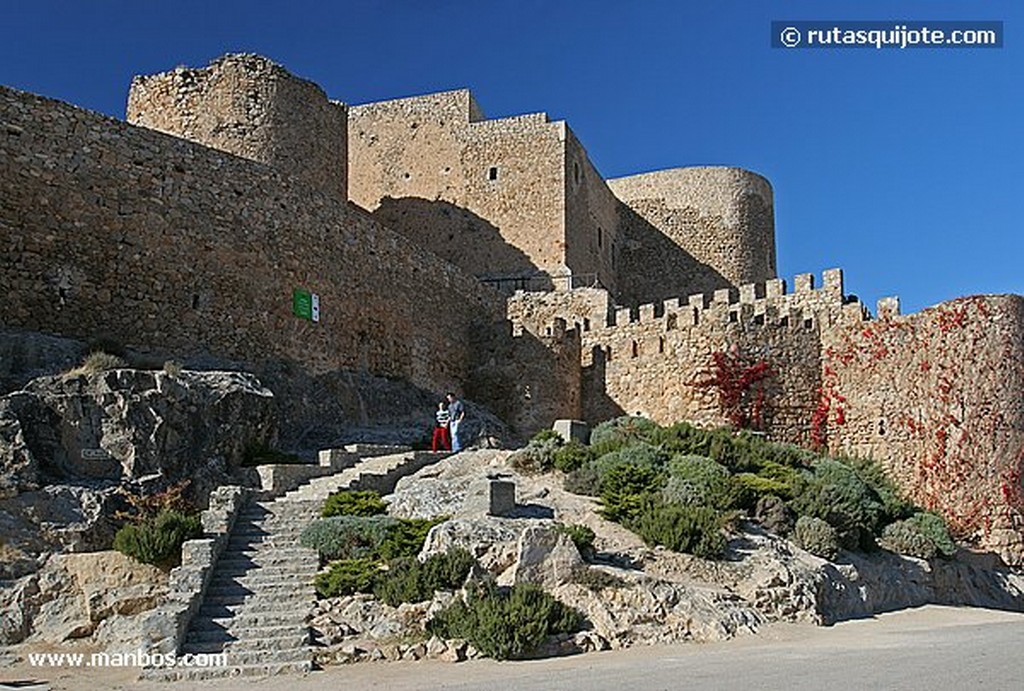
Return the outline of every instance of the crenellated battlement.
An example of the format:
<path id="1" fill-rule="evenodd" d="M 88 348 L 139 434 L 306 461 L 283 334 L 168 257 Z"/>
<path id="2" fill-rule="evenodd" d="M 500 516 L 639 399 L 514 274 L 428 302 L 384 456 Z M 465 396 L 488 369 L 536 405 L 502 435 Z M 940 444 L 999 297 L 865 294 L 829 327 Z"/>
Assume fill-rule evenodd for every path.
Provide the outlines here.
<path id="1" fill-rule="evenodd" d="M 699 293 L 632 308 L 621 308 L 614 310 L 604 328 L 617 328 L 636 323 L 643 324 L 654 321 L 666 321 L 666 329 L 696 327 L 709 323 L 731 323 L 760 326 L 770 325 L 789 326 L 793 328 L 810 328 L 822 320 L 827 326 L 842 320 L 863 318 L 864 310 L 859 300 L 849 301 L 844 294 L 843 274 L 841 269 L 830 269 L 823 272 L 820 287 L 815 286 L 815 274 L 806 273 L 795 276 L 793 281 L 794 291 L 788 293 L 785 279 L 773 279 L 762 283 L 742 285 L 738 288 L 723 288 L 710 293 Z"/>

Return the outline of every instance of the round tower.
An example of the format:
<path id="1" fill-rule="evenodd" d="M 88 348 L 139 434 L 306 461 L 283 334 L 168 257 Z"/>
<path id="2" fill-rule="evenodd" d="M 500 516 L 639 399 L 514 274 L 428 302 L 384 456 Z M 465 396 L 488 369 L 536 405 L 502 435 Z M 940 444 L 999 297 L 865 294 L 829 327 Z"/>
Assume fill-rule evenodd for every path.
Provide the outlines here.
<path id="1" fill-rule="evenodd" d="M 344 104 L 330 101 L 316 84 L 296 77 L 279 65 L 264 57 L 250 54 L 230 54 L 217 59 L 204 68 L 180 67 L 168 72 L 133 78 L 125 116 L 129 123 L 157 130 L 241 157 L 264 163 L 307 184 L 344 198 L 347 194 L 347 113 Z"/>

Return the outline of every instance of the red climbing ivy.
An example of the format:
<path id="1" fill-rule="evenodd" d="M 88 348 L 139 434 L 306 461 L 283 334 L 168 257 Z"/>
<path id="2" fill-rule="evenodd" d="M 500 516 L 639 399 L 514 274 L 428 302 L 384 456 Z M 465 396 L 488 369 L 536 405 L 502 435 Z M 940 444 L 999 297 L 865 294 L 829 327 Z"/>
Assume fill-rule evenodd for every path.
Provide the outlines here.
<path id="1" fill-rule="evenodd" d="M 759 430 L 764 428 L 767 382 L 774 374 L 773 367 L 763 358 L 755 358 L 741 354 L 738 347 L 734 346 L 729 349 L 712 353 L 708 376 L 696 383 L 697 387 L 717 390 L 720 411 L 732 426 L 738 429 L 752 429 Z"/>

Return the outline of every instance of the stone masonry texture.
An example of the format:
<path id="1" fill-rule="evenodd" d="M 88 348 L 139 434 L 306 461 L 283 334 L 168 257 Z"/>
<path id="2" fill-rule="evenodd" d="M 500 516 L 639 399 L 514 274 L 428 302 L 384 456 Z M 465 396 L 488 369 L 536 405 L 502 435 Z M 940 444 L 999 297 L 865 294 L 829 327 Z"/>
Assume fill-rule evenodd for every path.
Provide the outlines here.
<path id="1" fill-rule="evenodd" d="M 712 426 L 740 419 L 777 440 L 874 457 L 916 502 L 942 513 L 960 536 L 974 539 L 1015 563 L 1024 563 L 1024 297 L 978 296 L 951 301 L 912 315 L 900 315 L 896 298 L 880 301 L 875 316 L 843 289 L 842 271 L 798 275 L 789 288 L 776 274 L 772 188 L 761 176 L 736 168 L 681 168 L 604 181 L 569 127 L 540 113 L 487 120 L 467 89 L 346 107 L 259 55 L 231 55 L 198 69 L 181 68 L 132 82 L 127 124 L 32 94 L 0 89 L 0 326 L 89 339 L 100 336 L 171 352 L 301 364 L 313 373 L 363 372 L 438 390 L 452 388 L 489 407 L 525 436 L 564 418 L 595 422 L 626 413 Z M 298 287 L 320 295 L 321 321 L 314 323 L 292 315 L 292 291 Z M 729 409 L 722 382 L 753 370 L 762 374 Z"/>

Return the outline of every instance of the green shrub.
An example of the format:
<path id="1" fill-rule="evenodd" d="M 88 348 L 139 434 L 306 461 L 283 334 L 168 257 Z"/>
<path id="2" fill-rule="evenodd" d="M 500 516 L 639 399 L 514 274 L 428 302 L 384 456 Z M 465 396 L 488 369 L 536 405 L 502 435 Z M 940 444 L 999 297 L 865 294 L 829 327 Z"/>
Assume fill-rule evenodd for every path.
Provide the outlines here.
<path id="1" fill-rule="evenodd" d="M 314 521 L 300 534 L 300 542 L 303 546 L 316 549 L 324 560 L 331 561 L 339 559 L 379 558 L 380 549 L 389 531 L 397 521 L 387 516 L 335 516 Z"/>
<path id="2" fill-rule="evenodd" d="M 727 468 L 709 458 L 690 455 L 673 457 L 668 467 L 669 478 L 662 493 L 666 500 L 687 504 L 697 504 L 725 510 L 732 504 L 734 497 L 732 478 Z"/>
<path id="3" fill-rule="evenodd" d="M 869 546 L 877 530 L 883 507 L 876 495 L 860 477 L 854 469 L 835 459 L 821 459 L 814 466 L 814 474 L 808 481 L 804 490 L 791 504 L 798 514 L 825 520 L 837 530 L 840 544 L 847 549 L 855 549 L 859 546 Z"/>
<path id="4" fill-rule="evenodd" d="M 621 448 L 615 451 L 603 454 L 589 464 L 596 469 L 602 478 L 602 482 L 605 475 L 614 468 L 624 466 L 637 466 L 651 469 L 662 473 L 668 460 L 668 455 L 661 449 L 644 442 L 637 442 Z"/>
<path id="5" fill-rule="evenodd" d="M 422 602 L 431 598 L 437 590 L 454 590 L 462 587 L 475 561 L 472 555 L 464 549 L 455 549 L 446 553 L 433 555 L 421 563 L 416 558 L 400 558 L 389 562 L 387 570 L 377 577 L 373 585 L 373 594 L 380 600 L 392 606 L 397 606 L 402 603 Z"/>
<path id="6" fill-rule="evenodd" d="M 181 547 L 185 541 L 201 537 L 203 533 L 199 515 L 189 515 L 165 508 L 153 518 L 122 526 L 116 533 L 113 543 L 114 549 L 141 562 L 167 569 L 180 563 Z"/>
<path id="7" fill-rule="evenodd" d="M 582 557 L 586 560 L 592 559 L 595 554 L 594 544 L 595 534 L 593 530 L 586 525 L 578 524 L 559 524 L 554 525 L 557 531 L 566 535 L 571 539 Z"/>
<path id="8" fill-rule="evenodd" d="M 379 548 L 379 554 L 382 559 L 388 560 L 406 557 L 415 557 L 422 550 L 427 535 L 432 527 L 448 519 L 442 517 L 435 519 L 398 519 L 391 525 L 387 529 L 386 535 Z"/>
<path id="9" fill-rule="evenodd" d="M 595 458 L 593 451 L 590 447 L 575 440 L 571 440 L 557 449 L 554 455 L 553 463 L 555 468 L 566 473 L 576 470 L 592 462 Z"/>
<path id="10" fill-rule="evenodd" d="M 380 572 L 380 565 L 378 561 L 368 558 L 339 560 L 332 562 L 327 572 L 317 574 L 314 583 L 317 594 L 323 598 L 347 596 L 359 592 L 371 592 L 374 582 Z"/>
<path id="11" fill-rule="evenodd" d="M 600 495 L 602 502 L 601 514 L 607 519 L 618 522 L 629 520 L 639 512 L 645 495 L 657 491 L 662 483 L 662 477 L 651 467 L 631 464 L 613 466 L 602 478 Z"/>
<path id="12" fill-rule="evenodd" d="M 656 495 L 647 495 L 633 519 L 625 523 L 626 527 L 635 532 L 650 546 L 661 545 L 674 551 L 690 553 L 703 558 L 712 559 L 719 557 L 726 547 L 726 539 L 722 532 L 726 518 L 722 513 L 709 507 L 665 502 Z"/>
<path id="13" fill-rule="evenodd" d="M 325 518 L 346 515 L 366 517 L 370 516 L 386 514 L 387 508 L 378 492 L 371 490 L 361 491 L 343 491 L 330 495 L 325 501 L 321 511 L 321 516 Z"/>
<path id="14" fill-rule="evenodd" d="M 920 531 L 915 525 L 906 520 L 893 523 L 888 525 L 883 529 L 880 542 L 883 547 L 897 553 L 923 559 L 931 559 L 936 556 L 938 550 L 934 542 Z"/>
<path id="15" fill-rule="evenodd" d="M 284 452 L 271 448 L 263 443 L 255 443 L 247 446 L 244 451 L 241 463 L 242 467 L 253 467 L 263 465 L 272 465 L 285 464 L 292 465 L 306 463 L 301 458 L 294 454 Z"/>
<path id="16" fill-rule="evenodd" d="M 759 475 L 750 473 L 740 473 L 732 477 L 735 494 L 735 505 L 741 508 L 750 509 L 755 507 L 762 498 L 770 496 L 779 497 L 786 493 L 788 488 L 785 483 Z"/>
<path id="17" fill-rule="evenodd" d="M 939 553 L 948 557 L 954 556 L 957 551 L 957 546 L 949 533 L 947 525 L 942 517 L 932 512 L 919 512 L 909 518 L 908 522 L 934 543 Z"/>
<path id="18" fill-rule="evenodd" d="M 568 492 L 580 495 L 596 497 L 600 494 L 600 483 L 601 475 L 597 468 L 591 465 L 587 465 L 576 469 L 566 475 L 564 483 L 564 489 Z"/>
<path id="19" fill-rule="evenodd" d="M 833 560 L 837 555 L 840 547 L 838 534 L 835 528 L 824 520 L 809 516 L 800 516 L 797 520 L 792 537 L 793 542 L 803 549 L 815 555 L 828 560 Z"/>
<path id="20" fill-rule="evenodd" d="M 852 468 L 879 499 L 882 506 L 882 522 L 893 522 L 911 517 L 915 511 L 913 504 L 906 500 L 897 486 L 892 482 L 878 463 L 870 459 L 855 457 L 842 457 L 841 462 Z"/>
<path id="21" fill-rule="evenodd" d="M 554 438 L 548 437 L 540 439 L 534 438 L 526 446 L 512 454 L 509 459 L 511 466 L 518 471 L 527 474 L 536 474 L 548 472 L 554 467 L 555 454 L 562 445 L 561 437 L 552 431 Z"/>
<path id="22" fill-rule="evenodd" d="M 581 569 L 573 573 L 572 578 L 572 582 L 580 585 L 592 591 L 597 592 L 601 591 L 607 588 L 617 588 L 626 586 L 626 581 L 621 577 L 598 568 L 590 567 Z"/>
<path id="23" fill-rule="evenodd" d="M 543 429 L 538 432 L 531 438 L 530 442 L 543 443 L 549 441 L 555 441 L 559 443 L 565 442 L 561 435 L 561 434 L 553 429 Z"/>
<path id="24" fill-rule="evenodd" d="M 594 449 L 597 456 L 613 451 L 635 442 L 650 442 L 656 439 L 660 432 L 658 425 L 647 418 L 636 416 L 622 416 L 599 424 L 591 431 L 590 444 Z"/>
<path id="25" fill-rule="evenodd" d="M 661 430 L 652 443 L 658 443 L 669 452 L 685 455 L 697 455 L 711 458 L 735 472 L 756 472 L 768 462 L 795 467 L 804 467 L 817 457 L 814 453 L 793 445 L 769 442 L 761 436 L 743 431 L 737 433 L 726 427 L 711 430 L 701 429 L 687 423 L 678 423 Z"/>
<path id="26" fill-rule="evenodd" d="M 803 492 L 810 477 L 810 471 L 773 461 L 766 461 L 757 472 L 757 476 L 773 481 L 782 485 L 776 495 L 788 500 L 794 498 Z"/>
<path id="27" fill-rule="evenodd" d="M 435 616 L 427 625 L 427 631 L 443 638 L 461 638 L 466 640 L 486 656 L 501 660 L 523 657 L 534 650 L 552 634 L 567 633 L 577 630 L 583 623 L 583 617 L 576 611 L 563 605 L 536 585 L 519 584 L 509 589 L 502 589 L 492 586 L 483 586 L 468 593 L 466 601 L 458 600 Z"/>

